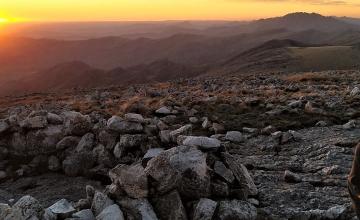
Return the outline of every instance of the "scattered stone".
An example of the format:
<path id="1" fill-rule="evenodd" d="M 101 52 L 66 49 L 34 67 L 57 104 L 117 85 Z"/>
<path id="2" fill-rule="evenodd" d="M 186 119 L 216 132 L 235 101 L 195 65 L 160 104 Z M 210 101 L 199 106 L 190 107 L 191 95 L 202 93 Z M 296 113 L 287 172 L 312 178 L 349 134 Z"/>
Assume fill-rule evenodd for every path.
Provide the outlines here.
<path id="1" fill-rule="evenodd" d="M 350 97 L 351 96 L 353 97 L 359 95 L 360 91 L 359 86 L 358 88 L 357 86 L 353 88 L 350 93 Z"/>
<path id="2" fill-rule="evenodd" d="M 205 118 L 202 124 L 202 128 L 206 129 L 210 128 L 212 124 L 208 118 Z"/>
<path id="3" fill-rule="evenodd" d="M 317 127 L 325 127 L 329 124 L 327 122 L 323 121 L 319 121 L 314 125 Z"/>
<path id="4" fill-rule="evenodd" d="M 56 144 L 56 149 L 59 150 L 63 150 L 69 148 L 75 148 L 78 144 L 80 140 L 80 138 L 75 136 L 68 136 L 66 137 L 65 137 L 60 141 Z"/>
<path id="5" fill-rule="evenodd" d="M 60 116 L 56 114 L 52 113 L 47 113 L 47 120 L 49 124 L 51 124 L 58 125 L 63 123 L 63 118 Z"/>
<path id="6" fill-rule="evenodd" d="M 258 132 L 258 129 L 256 128 L 252 128 L 244 127 L 243 126 L 242 131 L 248 133 L 253 134 Z"/>
<path id="7" fill-rule="evenodd" d="M 198 123 L 199 119 L 196 117 L 190 117 L 189 120 L 192 124 L 194 124 Z"/>
<path id="8" fill-rule="evenodd" d="M 92 126 L 91 120 L 90 116 L 86 115 L 87 116 L 80 114 L 82 113 L 71 111 L 63 113 L 65 130 L 66 134 L 70 135 L 81 136 L 87 133 L 91 130 Z"/>
<path id="9" fill-rule="evenodd" d="M 140 123 L 144 123 L 145 121 L 145 120 L 142 115 L 133 113 L 127 113 L 127 115 L 126 113 L 124 117 L 125 119 L 126 120 L 132 122 Z"/>
<path id="10" fill-rule="evenodd" d="M 157 157 L 160 153 L 164 151 L 164 149 L 162 148 L 152 148 L 148 150 L 144 156 L 142 160 L 142 164 L 145 168 L 149 160 L 150 160 L 155 157 Z"/>
<path id="11" fill-rule="evenodd" d="M 143 131 L 143 127 L 140 123 L 127 121 L 123 120 L 121 117 L 117 116 L 112 116 L 107 122 L 107 127 L 109 130 L 114 131 L 120 133 L 139 133 Z"/>
<path id="12" fill-rule="evenodd" d="M 228 131 L 226 134 L 225 139 L 232 142 L 239 143 L 243 142 L 245 141 L 245 137 L 243 136 L 241 132 L 237 131 Z"/>
<path id="13" fill-rule="evenodd" d="M 13 206 L 11 210 L 11 213 L 6 216 L 6 220 L 17 219 L 32 219 L 36 218 L 41 219 L 42 214 L 43 212 L 43 208 L 38 200 L 28 195 L 26 195 L 19 199 Z"/>
<path id="14" fill-rule="evenodd" d="M 125 134 L 120 136 L 119 146 L 117 147 L 124 148 L 130 148 L 139 147 L 144 140 L 144 136 L 142 135 L 135 135 Z"/>
<path id="15" fill-rule="evenodd" d="M 170 132 L 169 134 L 170 136 L 171 141 L 176 142 L 178 137 L 178 136 L 183 135 L 188 135 L 190 134 L 192 129 L 192 125 L 191 124 L 187 124 L 187 125 L 180 127 L 180 128 Z"/>
<path id="16" fill-rule="evenodd" d="M 29 117 L 24 120 L 20 123 L 20 126 L 23 128 L 32 129 L 36 129 L 45 128 L 47 125 L 48 124 L 47 119 L 45 116 L 35 116 L 33 117 Z"/>
<path id="17" fill-rule="evenodd" d="M 91 209 L 85 209 L 83 210 L 82 210 L 73 214 L 72 217 L 73 218 L 77 219 L 78 220 L 95 220 L 95 217 L 92 212 Z"/>
<path id="18" fill-rule="evenodd" d="M 93 148 L 95 143 L 95 135 L 92 133 L 87 133 L 82 137 L 75 150 L 77 152 L 88 152 L 92 151 Z"/>
<path id="19" fill-rule="evenodd" d="M 221 146 L 221 142 L 218 140 L 214 138 L 202 137 L 191 136 L 187 136 L 182 142 L 183 145 L 188 146 L 194 147 L 198 147 L 205 150 L 210 150 L 219 148 Z"/>

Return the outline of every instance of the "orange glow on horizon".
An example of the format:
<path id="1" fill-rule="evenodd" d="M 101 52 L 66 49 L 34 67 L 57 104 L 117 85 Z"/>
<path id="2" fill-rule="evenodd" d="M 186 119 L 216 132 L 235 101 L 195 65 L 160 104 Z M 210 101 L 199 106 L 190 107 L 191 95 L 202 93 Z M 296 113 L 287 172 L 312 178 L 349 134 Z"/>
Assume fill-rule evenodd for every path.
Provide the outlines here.
<path id="1" fill-rule="evenodd" d="M 179 0 L 93 0 L 63 0 L 59 1 L 39 0 L 1 0 L 0 7 L 0 17 L 4 17 L 1 23 L 7 22 L 30 21 L 48 22 L 57 21 L 142 21 L 146 20 L 150 21 L 157 20 L 250 20 L 284 15 L 288 13 L 300 11 L 305 12 L 314 12 L 329 16 L 337 16 L 360 17 L 360 7 L 359 0 L 344 0 L 340 1 L 324 0 L 287 0 L 275 1 L 253 0 L 193 0 L 189 1 Z M 26 19 L 4 19 L 9 17 L 24 18 Z"/>

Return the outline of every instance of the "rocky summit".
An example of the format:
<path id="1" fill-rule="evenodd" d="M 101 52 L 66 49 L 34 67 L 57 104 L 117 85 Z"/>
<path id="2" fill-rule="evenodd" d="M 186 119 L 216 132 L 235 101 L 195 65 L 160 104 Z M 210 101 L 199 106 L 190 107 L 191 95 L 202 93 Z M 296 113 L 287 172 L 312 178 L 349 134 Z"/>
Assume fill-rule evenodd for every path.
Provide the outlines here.
<path id="1" fill-rule="evenodd" d="M 359 98 L 356 85 L 360 81 L 358 72 L 329 72 L 318 72 L 316 76 L 305 73 L 289 75 L 280 73 L 236 76 L 217 78 L 178 80 L 164 83 L 82 90 L 75 93 L 47 93 L 1 99 L 0 144 L 0 220 L 23 219 L 55 220 L 59 219 L 104 220 L 142 219 L 201 220 L 211 219 L 230 220 L 296 220 L 335 220 L 356 219 L 347 190 L 347 177 L 353 158 L 353 150 L 360 138 L 359 115 Z"/>

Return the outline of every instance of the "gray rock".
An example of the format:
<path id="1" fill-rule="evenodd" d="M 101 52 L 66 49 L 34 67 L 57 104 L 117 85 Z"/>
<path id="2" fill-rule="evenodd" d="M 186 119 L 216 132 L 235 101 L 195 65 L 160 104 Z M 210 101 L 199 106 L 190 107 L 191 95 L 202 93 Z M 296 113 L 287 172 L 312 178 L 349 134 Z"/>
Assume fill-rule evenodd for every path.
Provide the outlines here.
<path id="1" fill-rule="evenodd" d="M 86 116 L 81 114 L 81 113 L 73 111 L 63 112 L 64 124 L 66 134 L 70 135 L 81 136 L 87 133 L 92 129 L 92 125 L 90 116 L 86 115 Z"/>
<path id="2" fill-rule="evenodd" d="M 131 148 L 140 147 L 145 138 L 143 135 L 137 134 L 135 135 L 125 134 L 120 136 L 119 147 L 124 148 Z"/>
<path id="3" fill-rule="evenodd" d="M 188 125 L 185 125 L 181 127 L 180 128 L 170 132 L 170 137 L 171 141 L 176 143 L 177 139 L 178 136 L 183 135 L 188 135 L 190 134 L 192 129 L 192 125 L 190 124 L 186 124 Z"/>
<path id="4" fill-rule="evenodd" d="M 216 219 L 223 220 L 228 220 L 232 219 L 241 220 L 256 220 L 257 216 L 257 211 L 255 207 L 251 204 L 249 202 L 238 200 L 233 200 L 229 201 L 225 200 L 227 201 L 220 201 L 219 206 L 218 214 L 218 218 Z"/>
<path id="5" fill-rule="evenodd" d="M 233 174 L 232 171 L 227 168 L 222 162 L 218 161 L 216 161 L 214 165 L 214 172 L 217 174 L 229 183 L 232 183 L 234 180 L 235 179 Z"/>
<path id="6" fill-rule="evenodd" d="M 176 191 L 172 191 L 172 192 L 156 198 L 154 198 L 153 204 L 155 211 L 159 218 L 160 219 L 187 220 L 187 214 L 180 197 L 179 193 Z"/>
<path id="7" fill-rule="evenodd" d="M 114 131 L 120 133 L 138 133 L 143 131 L 143 126 L 139 123 L 135 122 L 131 122 L 123 120 L 121 117 L 116 116 L 112 116 L 108 121 L 107 124 L 107 128 L 112 131 Z"/>
<path id="8" fill-rule="evenodd" d="M 206 198 L 203 198 L 199 200 L 199 201 L 196 205 L 194 211 L 193 218 L 191 219 L 196 220 L 212 220 L 217 206 L 217 202 L 214 201 Z"/>
<path id="9" fill-rule="evenodd" d="M 155 111 L 155 113 L 164 115 L 168 115 L 171 114 L 171 110 L 168 108 L 164 106 L 160 108 Z"/>
<path id="10" fill-rule="evenodd" d="M 95 143 L 95 135 L 91 133 L 87 133 L 82 137 L 75 150 L 77 152 L 87 152 L 92 151 L 93 148 Z"/>
<path id="11" fill-rule="evenodd" d="M 224 156 L 225 161 L 229 168 L 233 173 L 235 177 L 240 184 L 242 188 L 247 190 L 249 195 L 256 195 L 258 194 L 258 190 L 255 184 L 246 167 L 242 164 L 234 157 L 231 155 L 227 153 L 222 153 L 223 158 Z"/>
<path id="12" fill-rule="evenodd" d="M 202 124 L 202 128 L 206 129 L 210 128 L 212 124 L 210 120 L 207 118 L 205 118 Z"/>
<path id="13" fill-rule="evenodd" d="M 145 164 L 145 168 L 147 163 L 147 162 L 153 158 L 158 156 L 160 153 L 164 151 L 164 149 L 162 148 L 152 148 L 148 150 L 144 156 L 142 160 L 143 167 Z"/>
<path id="14" fill-rule="evenodd" d="M 75 208 L 65 199 L 61 199 L 54 204 L 48 208 L 46 209 L 49 211 L 59 218 L 64 219 L 71 216 L 72 214 L 76 212 Z"/>
<path id="15" fill-rule="evenodd" d="M 187 136 L 182 143 L 183 145 L 188 146 L 194 147 L 198 147 L 205 150 L 217 149 L 218 148 L 221 146 L 221 142 L 218 140 L 214 138 L 203 137 Z"/>
<path id="16" fill-rule="evenodd" d="M 196 117 L 190 117 L 189 119 L 190 123 L 194 124 L 198 123 L 199 119 Z"/>
<path id="17" fill-rule="evenodd" d="M 115 157 L 115 158 L 119 159 L 123 157 L 125 155 L 123 155 L 125 151 L 125 148 L 121 147 L 120 143 L 118 142 L 115 146 L 113 152 L 113 153 Z"/>
<path id="18" fill-rule="evenodd" d="M 161 153 L 149 161 L 145 170 L 146 173 L 156 181 L 157 190 L 164 193 L 177 187 L 181 194 L 195 198 L 200 198 L 209 194 L 210 183 L 207 164 L 206 161 L 206 154 L 193 147 L 185 146 L 180 146 L 172 148 Z"/>
<path id="19" fill-rule="evenodd" d="M 19 199 L 13 206 L 10 214 L 7 215 L 5 219 L 7 220 L 16 219 L 27 219 L 36 218 L 40 219 L 42 215 L 43 211 L 43 208 L 38 200 L 28 195 L 26 195 Z"/>
<path id="20" fill-rule="evenodd" d="M 126 113 L 124 117 L 125 119 L 126 120 L 131 122 L 144 123 L 145 121 L 145 120 L 142 115 L 133 113 L 127 113 L 127 115 Z"/>
<path id="21" fill-rule="evenodd" d="M 161 130 L 159 134 L 160 138 L 162 143 L 166 143 L 166 144 L 171 142 L 170 132 L 172 131 L 168 130 Z"/>
<path id="22" fill-rule="evenodd" d="M 106 130 L 101 130 L 98 134 L 98 138 L 99 142 L 105 146 L 107 148 L 105 149 L 113 150 L 117 142 L 118 133 L 117 135 L 115 132 L 111 132 Z"/>
<path id="23" fill-rule="evenodd" d="M 244 142 L 245 138 L 242 134 L 241 132 L 237 131 L 228 131 L 226 134 L 225 139 L 232 142 L 239 143 Z"/>
<path id="24" fill-rule="evenodd" d="M 72 217 L 79 220 L 95 220 L 95 217 L 90 209 L 86 209 L 82 210 L 73 214 Z"/>
<path id="25" fill-rule="evenodd" d="M 45 128 L 47 125 L 48 124 L 46 116 L 42 116 L 38 115 L 40 116 L 29 117 L 24 120 L 21 122 L 20 123 L 20 127 L 30 129 L 36 129 Z"/>
<path id="26" fill-rule="evenodd" d="M 123 213 L 118 205 L 114 204 L 113 205 L 107 206 L 100 214 L 96 216 L 96 220 L 125 220 Z"/>
<path id="27" fill-rule="evenodd" d="M 225 131 L 225 127 L 222 125 L 218 123 L 213 123 L 212 126 L 212 130 L 213 130 L 215 134 L 223 134 Z"/>
<path id="28" fill-rule="evenodd" d="M 92 210 L 95 215 L 96 216 L 97 216 L 106 208 L 114 204 L 114 203 L 108 196 L 101 192 L 97 191 L 96 191 L 94 195 L 94 196 L 91 207 Z M 113 206 L 112 210 L 114 208 Z"/>
<path id="29" fill-rule="evenodd" d="M 0 219 L 6 219 L 6 216 L 10 214 L 12 210 L 11 211 L 11 207 L 8 204 L 0 203 Z"/>
<path id="30" fill-rule="evenodd" d="M 138 199 L 122 198 L 122 199 L 118 201 L 118 202 L 123 210 L 129 215 L 129 214 L 134 218 L 132 219 L 152 220 L 156 220 L 158 219 L 154 211 L 152 206 L 148 200 L 146 199 Z"/>
<path id="31" fill-rule="evenodd" d="M 85 152 L 81 153 L 78 153 L 70 155 L 63 161 L 62 166 L 64 173 L 69 176 L 78 176 L 85 173 L 86 172 L 91 168 L 92 168 L 96 161 L 96 157 L 95 159 L 92 153 L 92 152 Z"/>
<path id="32" fill-rule="evenodd" d="M 119 165 L 114 168 L 109 172 L 109 176 L 114 184 L 118 185 L 120 188 L 124 190 L 129 197 L 136 198 L 142 198 L 147 197 L 148 193 L 148 181 L 147 176 L 144 171 L 144 169 L 140 163 L 136 164 L 134 164 L 130 166 L 128 165 Z"/>
<path id="33" fill-rule="evenodd" d="M 55 125 L 62 124 L 63 122 L 63 118 L 60 116 L 56 114 L 52 113 L 48 113 L 47 116 L 47 120 L 49 124 L 53 124 Z"/>

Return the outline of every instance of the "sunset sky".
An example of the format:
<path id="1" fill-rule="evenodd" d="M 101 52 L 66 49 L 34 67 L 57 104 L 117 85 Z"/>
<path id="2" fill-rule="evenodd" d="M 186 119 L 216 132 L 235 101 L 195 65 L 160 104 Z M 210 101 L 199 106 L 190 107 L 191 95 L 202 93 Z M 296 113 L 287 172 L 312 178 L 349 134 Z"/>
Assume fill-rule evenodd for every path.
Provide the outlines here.
<path id="1" fill-rule="evenodd" d="M 360 0 L 30 0 L 0 0 L 0 22 L 13 21 L 93 21 L 116 20 L 200 20 L 210 19 L 214 20 L 218 19 L 225 20 L 248 20 L 267 17 L 280 16 L 292 12 L 300 11 L 309 12 L 316 12 L 325 15 L 360 17 Z"/>

